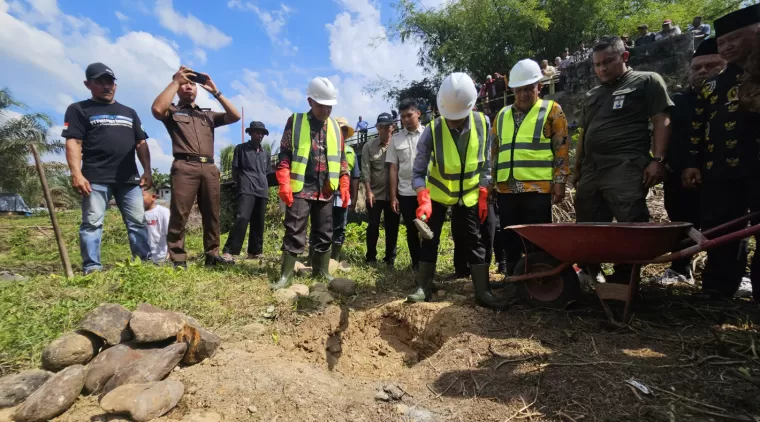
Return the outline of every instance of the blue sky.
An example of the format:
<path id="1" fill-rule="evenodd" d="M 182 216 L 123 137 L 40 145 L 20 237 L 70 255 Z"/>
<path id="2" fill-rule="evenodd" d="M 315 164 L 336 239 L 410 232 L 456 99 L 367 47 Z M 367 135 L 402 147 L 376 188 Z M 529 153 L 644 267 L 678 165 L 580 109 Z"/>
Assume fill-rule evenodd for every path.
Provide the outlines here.
<path id="1" fill-rule="evenodd" d="M 112 67 L 118 79 L 117 101 L 134 108 L 140 116 L 149 135 L 153 166 L 167 173 L 171 163 L 171 144 L 163 126 L 150 116 L 150 105 L 181 64 L 209 73 L 219 87 L 237 106 L 245 108 L 245 125 L 253 119 L 263 121 L 271 131 L 266 141 L 278 145 L 284 123 L 292 112 L 306 111 L 305 88 L 313 76 L 329 77 L 339 90 L 339 104 L 334 108 L 333 117 L 343 116 L 354 123 L 360 114 L 372 123 L 380 112 L 389 111 L 390 105 L 380 97 L 374 98 L 362 92 L 362 88 L 378 77 L 413 80 L 425 74 L 416 64 L 416 45 L 394 41 L 377 41 L 386 35 L 384 25 L 396 17 L 390 0 L 377 1 L 365 0 L 105 0 L 0 0 L 0 72 L 4 85 L 33 110 L 49 113 L 56 121 L 50 135 L 59 137 L 65 108 L 72 102 L 86 99 L 90 94 L 83 85 L 85 66 L 98 60 Z M 217 130 L 216 151 L 227 145 L 240 142 L 240 123 Z M 198 98 L 200 106 L 220 109 L 218 103 L 204 92 Z M 421 7 L 438 7 L 446 0 L 418 0 Z M 62 154 L 45 159 L 63 161 Z"/>

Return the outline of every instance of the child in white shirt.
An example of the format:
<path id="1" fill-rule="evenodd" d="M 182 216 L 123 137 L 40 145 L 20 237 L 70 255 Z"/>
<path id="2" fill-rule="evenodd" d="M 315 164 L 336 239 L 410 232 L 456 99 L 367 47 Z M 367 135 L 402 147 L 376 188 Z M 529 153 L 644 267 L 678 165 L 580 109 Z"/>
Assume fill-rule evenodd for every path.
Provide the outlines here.
<path id="1" fill-rule="evenodd" d="M 143 190 L 143 195 L 145 211 L 145 217 L 147 221 L 147 227 L 149 234 L 149 243 L 153 262 L 157 264 L 163 263 L 168 257 L 167 237 L 170 213 L 169 209 L 156 203 L 157 195 L 155 189 Z"/>

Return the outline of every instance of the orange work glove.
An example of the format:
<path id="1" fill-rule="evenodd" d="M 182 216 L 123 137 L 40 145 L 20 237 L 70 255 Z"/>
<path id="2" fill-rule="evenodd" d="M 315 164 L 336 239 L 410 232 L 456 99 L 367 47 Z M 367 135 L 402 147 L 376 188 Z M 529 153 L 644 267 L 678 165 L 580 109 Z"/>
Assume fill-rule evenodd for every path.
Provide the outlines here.
<path id="1" fill-rule="evenodd" d="M 479 190 L 478 209 L 478 213 L 481 223 L 484 223 L 487 217 L 488 213 L 488 205 L 487 201 L 488 197 L 488 190 L 484 187 L 480 187 Z"/>
<path id="2" fill-rule="evenodd" d="M 282 201 L 286 204 L 287 207 L 291 207 L 293 203 L 293 193 L 290 184 L 290 169 L 286 168 L 281 168 L 276 171 L 276 178 L 278 182 L 279 186 L 279 190 L 278 195 Z"/>
<path id="3" fill-rule="evenodd" d="M 351 197 L 350 199 L 350 190 L 349 175 L 342 175 L 339 180 L 339 188 L 342 201 L 342 208 L 348 208 Z"/>
<path id="4" fill-rule="evenodd" d="M 429 189 L 425 189 L 417 193 L 418 207 L 416 211 L 416 217 L 421 220 L 425 221 L 429 220 L 432 214 L 432 203 L 430 197 L 430 193 Z"/>

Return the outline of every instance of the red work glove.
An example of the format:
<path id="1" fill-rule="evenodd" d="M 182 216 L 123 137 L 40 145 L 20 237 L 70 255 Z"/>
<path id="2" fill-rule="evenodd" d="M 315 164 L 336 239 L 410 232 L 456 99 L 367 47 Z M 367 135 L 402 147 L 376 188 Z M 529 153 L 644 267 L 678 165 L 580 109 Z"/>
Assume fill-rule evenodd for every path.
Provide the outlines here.
<path id="1" fill-rule="evenodd" d="M 279 186 L 279 190 L 278 195 L 282 201 L 286 204 L 287 207 L 291 207 L 293 203 L 293 193 L 290 184 L 290 169 L 286 168 L 281 168 L 276 171 L 276 178 L 278 182 Z"/>
<path id="2" fill-rule="evenodd" d="M 480 187 L 479 190 L 478 209 L 478 213 L 481 223 L 484 223 L 487 217 L 488 213 L 488 205 L 487 201 L 488 197 L 488 190 L 484 187 Z"/>
<path id="3" fill-rule="evenodd" d="M 348 208 L 351 197 L 350 199 L 350 181 L 348 175 L 342 175 L 339 180 L 339 188 L 342 201 L 342 208 Z"/>
<path id="4" fill-rule="evenodd" d="M 416 211 L 416 217 L 421 220 L 425 221 L 429 220 L 432 214 L 432 203 L 430 197 L 430 193 L 429 189 L 425 189 L 417 193 L 418 207 Z"/>

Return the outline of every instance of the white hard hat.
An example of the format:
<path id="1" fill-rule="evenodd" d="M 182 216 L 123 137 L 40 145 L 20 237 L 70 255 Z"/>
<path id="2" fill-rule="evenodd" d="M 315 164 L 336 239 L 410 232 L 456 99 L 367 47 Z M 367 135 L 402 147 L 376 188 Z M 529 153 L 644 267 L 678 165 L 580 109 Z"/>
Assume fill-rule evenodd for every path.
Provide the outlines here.
<path id="1" fill-rule="evenodd" d="M 337 104 L 337 90 L 329 79 L 322 77 L 316 77 L 310 81 L 307 90 L 307 97 L 322 105 L 329 106 L 333 106 Z"/>
<path id="2" fill-rule="evenodd" d="M 451 120 L 458 120 L 467 117 L 475 105 L 477 94 L 473 80 L 466 73 L 452 73 L 444 79 L 439 89 L 437 96 L 437 104 L 441 114 L 445 118 Z"/>
<path id="3" fill-rule="evenodd" d="M 542 77 L 542 73 L 539 65 L 534 61 L 529 59 L 525 59 L 520 61 L 511 69 L 510 73 L 508 86 L 511 88 L 515 88 L 533 84 L 539 81 Z"/>

